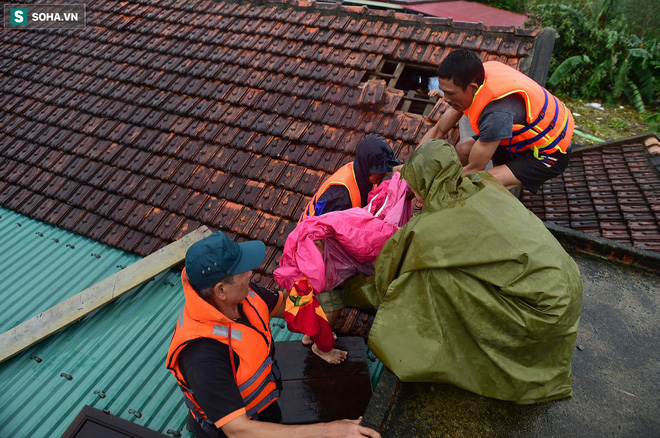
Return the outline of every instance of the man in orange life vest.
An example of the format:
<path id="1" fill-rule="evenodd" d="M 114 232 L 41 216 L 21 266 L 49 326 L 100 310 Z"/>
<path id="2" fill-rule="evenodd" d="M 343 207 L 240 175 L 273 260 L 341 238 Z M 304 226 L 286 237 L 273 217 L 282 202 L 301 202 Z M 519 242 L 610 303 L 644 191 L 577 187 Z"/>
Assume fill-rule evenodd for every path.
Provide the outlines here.
<path id="1" fill-rule="evenodd" d="M 368 134 L 360 143 L 356 151 L 355 161 L 345 165 L 327 179 L 310 201 L 303 212 L 299 222 L 310 216 L 317 216 L 334 211 L 341 211 L 356 207 L 364 207 L 367 203 L 368 193 L 382 182 L 387 174 L 396 166 L 401 165 L 400 161 L 396 158 L 390 146 L 384 138 L 377 134 Z M 316 296 L 332 328 L 344 307 L 343 291 L 339 289 L 325 292 Z M 313 344 L 313 352 L 332 364 L 345 360 L 346 352 L 334 349 L 330 352 L 324 353 Z M 302 342 L 306 345 L 312 345 L 311 337 L 304 335 Z M 323 252 L 323 242 L 318 242 L 319 249 Z"/>
<path id="2" fill-rule="evenodd" d="M 265 256 L 265 245 L 260 241 L 236 243 L 219 231 L 190 246 L 187 253 L 182 278 L 186 303 L 177 323 L 167 356 L 167 368 L 174 374 L 184 394 L 184 401 L 189 408 L 188 425 L 196 437 L 253 437 L 258 436 L 281 437 L 343 437 L 380 436 L 377 432 L 359 425 L 360 419 L 296 426 L 279 424 L 282 419 L 277 400 L 281 388 L 280 373 L 274 358 L 274 348 L 269 321 L 272 316 L 283 317 L 284 296 L 279 292 L 263 288 L 249 281 L 252 270 L 261 265 Z"/>
<path id="3" fill-rule="evenodd" d="M 458 49 L 449 53 L 438 68 L 439 86 L 444 92 L 444 99 L 450 106 L 438 122 L 423 138 L 420 144 L 435 138 L 442 139 L 465 113 L 477 136 L 460 142 L 455 146 L 463 167 L 463 176 L 476 171 L 484 170 L 490 159 L 495 166 L 487 171 L 508 189 L 523 186 L 534 194 L 545 181 L 562 173 L 566 168 L 570 158 L 574 121 L 571 113 L 562 102 L 526 75 L 504 64 L 494 61 L 483 63 L 475 53 L 464 49 Z"/>

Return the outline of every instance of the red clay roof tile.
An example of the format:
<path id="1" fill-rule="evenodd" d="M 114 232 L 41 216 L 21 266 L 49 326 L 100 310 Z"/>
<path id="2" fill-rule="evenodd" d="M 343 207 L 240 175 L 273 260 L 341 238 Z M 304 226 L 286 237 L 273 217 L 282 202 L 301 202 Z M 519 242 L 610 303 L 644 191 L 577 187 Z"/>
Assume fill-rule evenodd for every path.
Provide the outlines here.
<path id="1" fill-rule="evenodd" d="M 523 192 L 522 200 L 527 205 L 529 199 L 533 201 L 533 211 L 543 219 L 548 220 L 562 219 L 562 224 L 595 235 L 609 238 L 644 249 L 657 250 L 650 235 L 659 236 L 660 232 L 658 225 L 658 215 L 652 211 L 658 208 L 657 195 L 660 190 L 657 176 L 653 175 L 657 186 L 646 194 L 638 181 L 638 176 L 650 172 L 650 168 L 639 142 L 633 142 L 617 144 L 597 150 L 586 150 L 582 153 L 574 153 L 568 168 L 558 180 L 544 185 L 540 193 L 531 197 L 527 192 Z M 557 213 L 558 205 L 553 199 L 568 196 L 568 209 L 562 214 Z M 561 185 L 561 178 L 566 182 Z"/>
<path id="2" fill-rule="evenodd" d="M 386 11 L 309 2 L 241 4 L 203 1 L 192 4 L 95 2 L 88 4 L 88 21 L 98 24 L 75 34 L 7 32 L 0 68 L 4 76 L 3 90 L 13 91 L 0 94 L 5 126 L 20 147 L 6 146 L 0 136 L 0 152 L 3 156 L 0 203 L 6 206 L 17 182 L 27 188 L 14 204 L 58 225 L 144 255 L 202 223 L 229 231 L 234 238 L 263 238 L 269 244 L 265 273 L 276 265 L 285 236 L 292 229 L 302 207 L 327 175 L 351 159 L 360 140 L 370 131 L 384 135 L 398 153 L 407 155 L 433 122 L 397 113 L 402 93 L 385 89 L 385 81 L 364 84 L 386 58 L 428 66 L 437 65 L 450 47 L 461 43 L 477 28 Z M 507 32 L 506 38 L 491 30 L 468 40 L 482 56 L 496 56 L 517 67 L 530 52 L 534 34 Z M 626 190 L 613 196 L 627 197 L 629 206 L 637 207 L 641 199 Z M 436 105 L 430 119 L 436 121 L 447 105 Z M 61 202 L 70 202 L 90 209 L 89 214 Z M 640 219 L 637 231 L 647 231 L 649 221 Z M 617 167 L 607 174 L 618 179 Z"/>

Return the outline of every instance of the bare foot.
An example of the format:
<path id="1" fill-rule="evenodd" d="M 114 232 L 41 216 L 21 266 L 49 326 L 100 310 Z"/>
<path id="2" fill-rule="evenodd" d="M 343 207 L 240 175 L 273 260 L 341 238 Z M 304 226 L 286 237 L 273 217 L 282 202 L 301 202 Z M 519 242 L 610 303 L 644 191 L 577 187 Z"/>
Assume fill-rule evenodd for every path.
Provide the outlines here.
<path id="1" fill-rule="evenodd" d="M 313 342 L 310 336 L 308 335 L 303 335 L 303 336 L 301 341 L 304 346 L 309 346 L 313 345 Z M 334 332 L 333 335 L 334 340 L 337 340 L 337 336 Z"/>
<path id="2" fill-rule="evenodd" d="M 328 352 L 324 352 L 319 349 L 314 343 L 312 346 L 312 350 L 316 355 L 320 357 L 327 362 L 333 364 L 338 364 L 344 361 L 348 354 L 347 352 L 342 350 L 334 349 Z"/>

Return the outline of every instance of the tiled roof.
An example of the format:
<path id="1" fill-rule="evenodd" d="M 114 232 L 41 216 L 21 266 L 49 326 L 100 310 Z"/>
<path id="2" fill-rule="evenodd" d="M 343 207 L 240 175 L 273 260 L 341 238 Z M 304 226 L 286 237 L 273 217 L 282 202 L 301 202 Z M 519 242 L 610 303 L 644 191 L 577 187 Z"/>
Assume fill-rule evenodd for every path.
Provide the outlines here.
<path id="1" fill-rule="evenodd" d="M 572 156 L 569 166 L 563 174 L 545 183 L 536 195 L 523 189 L 520 200 L 542 220 L 600 237 L 604 237 L 645 250 L 660 251 L 660 150 L 657 137 L 651 136 L 647 139 L 640 137 L 611 143 L 607 145 L 576 151 Z"/>
<path id="2" fill-rule="evenodd" d="M 262 239 L 269 246 L 264 272 L 271 272 L 277 265 L 286 236 L 292 230 L 303 207 L 325 177 L 350 160 L 363 136 L 371 132 L 381 133 L 404 160 L 447 106 L 436 104 L 428 118 L 400 110 L 405 93 L 386 88 L 391 75 L 382 67 L 403 62 L 433 69 L 451 49 L 461 46 L 474 50 L 485 60 L 500 60 L 524 71 L 532 62 L 536 31 L 497 27 L 319 2 L 236 2 L 139 0 L 134 2 L 97 0 L 87 3 L 87 27 L 83 30 L 3 30 L 0 93 L 0 205 L 18 212 L 130 252 L 146 255 L 203 224 L 213 229 L 223 228 L 235 239 Z"/>

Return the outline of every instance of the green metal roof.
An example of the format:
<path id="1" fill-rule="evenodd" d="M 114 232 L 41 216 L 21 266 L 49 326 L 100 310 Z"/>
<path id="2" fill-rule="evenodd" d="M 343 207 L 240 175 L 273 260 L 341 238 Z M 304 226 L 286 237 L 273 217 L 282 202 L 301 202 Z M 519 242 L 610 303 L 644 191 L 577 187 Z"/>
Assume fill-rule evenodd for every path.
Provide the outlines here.
<path id="1" fill-rule="evenodd" d="M 169 430 L 184 431 L 186 411 L 181 402 L 181 395 L 164 363 L 174 324 L 183 304 L 183 297 L 178 273 L 171 269 L 61 331 L 0 364 L 0 390 L 3 395 L 0 405 L 0 436 L 60 436 L 85 404 L 164 433 Z M 3 316 L 0 326 L 3 332 L 137 261 L 138 257 L 19 215 L 8 210 L 0 209 L 0 253 L 4 255 L 0 263 L 3 274 L 0 284 L 0 298 L 3 303 Z"/>
<path id="2" fill-rule="evenodd" d="M 164 365 L 173 328 L 184 302 L 179 271 L 169 270 L 66 328 L 0 364 L 0 436 L 60 436 L 86 404 L 162 433 L 179 432 L 183 437 L 190 436 L 184 428 L 187 412 L 174 379 Z M 3 273 L 0 283 L 0 299 L 3 304 L 3 316 L 0 320 L 0 331 L 5 331 L 70 297 L 138 260 L 139 256 L 133 255 L 22 216 L 0 207 L 0 268 Z M 302 335 L 289 332 L 283 320 L 273 319 L 271 325 L 275 341 L 298 340 Z M 382 363 L 373 359 L 369 364 L 374 387 L 383 369 Z"/>

